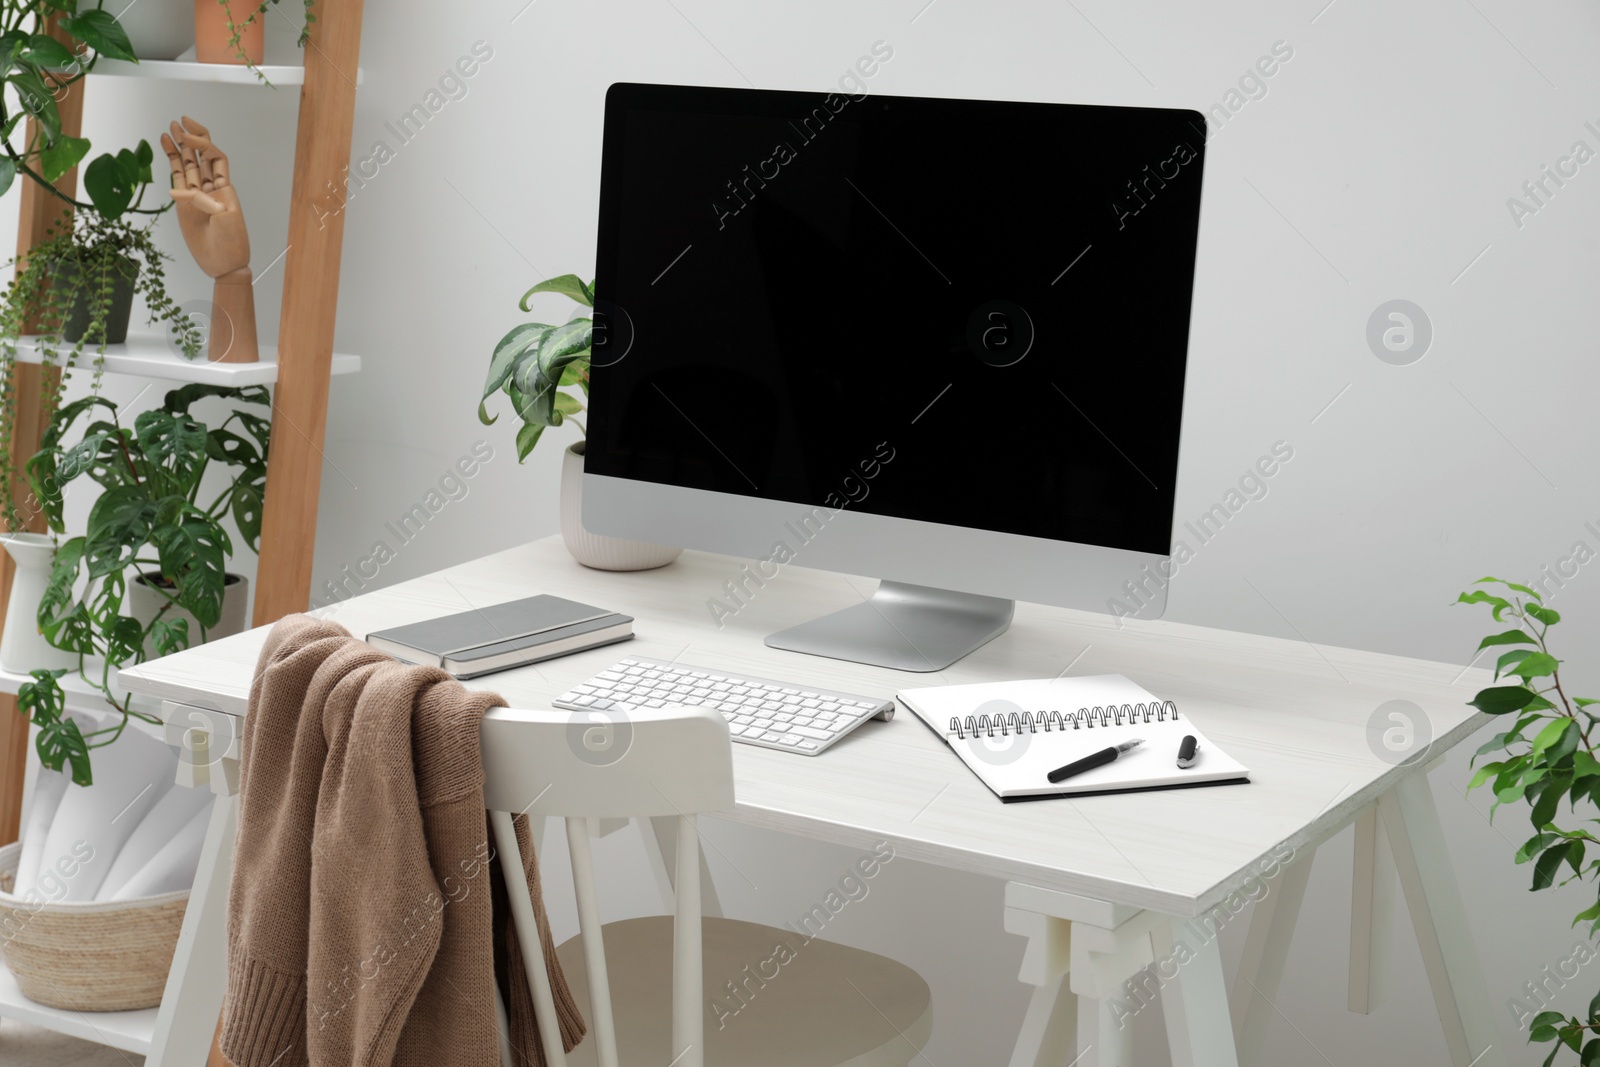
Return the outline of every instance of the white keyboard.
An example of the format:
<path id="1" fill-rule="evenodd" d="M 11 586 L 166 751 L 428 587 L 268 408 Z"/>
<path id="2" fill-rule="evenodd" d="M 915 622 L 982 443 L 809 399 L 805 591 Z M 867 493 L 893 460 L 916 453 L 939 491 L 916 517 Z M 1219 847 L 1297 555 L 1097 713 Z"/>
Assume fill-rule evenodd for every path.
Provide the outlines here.
<path id="1" fill-rule="evenodd" d="M 632 708 L 655 708 L 672 705 L 709 706 L 721 712 L 728 723 L 733 741 L 815 756 L 870 717 L 892 718 L 894 701 L 684 665 L 635 657 L 623 660 L 554 700 L 556 708 L 576 711 L 619 712 L 625 715 Z"/>

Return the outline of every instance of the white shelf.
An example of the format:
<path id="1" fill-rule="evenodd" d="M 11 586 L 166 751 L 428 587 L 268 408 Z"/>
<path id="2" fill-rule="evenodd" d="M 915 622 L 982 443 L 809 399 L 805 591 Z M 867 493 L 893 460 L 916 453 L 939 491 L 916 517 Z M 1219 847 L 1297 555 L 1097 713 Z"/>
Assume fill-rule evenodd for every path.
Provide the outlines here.
<path id="1" fill-rule="evenodd" d="M 165 60 L 142 60 L 136 63 L 101 57 L 94 65 L 92 74 L 218 84 L 259 84 L 259 80 L 250 68 L 241 64 L 201 63 L 191 59 Z M 259 64 L 256 68 L 275 86 L 301 85 L 304 80 L 304 67 L 300 65 L 273 65 Z"/>
<path id="2" fill-rule="evenodd" d="M 86 712 L 96 715 L 112 714 L 114 710 L 101 692 L 84 680 L 78 672 L 72 671 L 57 680 L 65 695 L 67 709 Z M 22 685 L 32 680 L 28 674 L 13 672 L 0 665 L 0 693 L 16 694 Z M 161 700 L 135 694 L 132 705 L 135 710 L 159 715 Z M 135 728 L 151 734 L 159 739 L 164 739 L 163 727 L 130 717 L 129 728 Z M 112 689 L 117 692 L 117 672 L 113 670 L 111 677 Z M 92 661 L 89 670 L 93 673 L 99 661 Z"/>
<path id="3" fill-rule="evenodd" d="M 109 373 L 128 374 L 160 379 L 235 387 L 272 384 L 277 378 L 277 352 L 274 346 L 261 346 L 259 362 L 250 363 L 208 363 L 203 355 L 192 362 L 174 351 L 167 335 L 130 333 L 127 343 L 105 346 L 105 370 Z M 361 367 L 361 358 L 357 355 L 334 353 L 331 371 L 334 376 L 357 373 Z M 40 363 L 40 355 L 33 337 L 23 337 L 17 345 L 17 362 Z M 96 346 L 86 344 L 76 369 L 79 374 L 89 372 L 98 354 Z M 64 341 L 58 348 L 69 348 Z"/>
<path id="4" fill-rule="evenodd" d="M 23 996 L 14 976 L 6 966 L 0 966 L 0 1016 L 145 1056 L 151 1047 L 158 1009 L 153 1008 L 134 1011 L 108 1012 L 82 1012 L 49 1007 L 30 1000 Z"/>
<path id="5" fill-rule="evenodd" d="M 95 64 L 92 73 L 102 75 L 216 84 L 260 85 L 255 71 L 260 71 L 273 86 L 297 86 L 304 83 L 305 71 L 303 65 L 259 64 L 253 69 L 241 64 L 202 63 L 192 59 L 192 48 L 182 58 L 174 60 L 144 60 L 134 63 L 101 57 Z M 356 81 L 358 85 L 364 82 L 364 69 L 357 68 Z"/>

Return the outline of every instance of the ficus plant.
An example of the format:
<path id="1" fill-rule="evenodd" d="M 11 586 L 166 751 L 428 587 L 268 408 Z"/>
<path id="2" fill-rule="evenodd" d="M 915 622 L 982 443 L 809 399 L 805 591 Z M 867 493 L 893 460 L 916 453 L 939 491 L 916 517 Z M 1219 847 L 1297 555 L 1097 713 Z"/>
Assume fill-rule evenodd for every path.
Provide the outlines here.
<path id="1" fill-rule="evenodd" d="M 1475 584 L 1494 588 L 1461 593 L 1456 602 L 1489 606 L 1495 623 L 1510 623 L 1510 628 L 1483 638 L 1477 651 L 1504 646 L 1496 664 L 1494 680 L 1508 682 L 1480 690 L 1469 704 L 1491 715 L 1508 717 L 1511 724 L 1478 749 L 1472 763 L 1490 754 L 1497 757 L 1477 768 L 1468 790 L 1488 786 L 1495 795 L 1490 817 L 1502 805 L 1526 801 L 1534 834 L 1515 853 L 1516 864 L 1533 864 L 1532 892 L 1575 881 L 1598 882 L 1600 858 L 1588 858 L 1589 847 L 1600 843 L 1600 837 L 1586 827 L 1600 822 L 1593 809 L 1600 804 L 1600 764 L 1595 751 L 1600 715 L 1591 710 L 1600 700 L 1569 695 L 1561 679 L 1561 662 L 1549 651 L 1548 632 L 1562 619 L 1532 587 L 1488 576 Z M 1600 996 L 1598 992 L 1581 1018 L 1554 1011 L 1537 1012 L 1529 1022 L 1531 1041 L 1554 1043 L 1545 1063 L 1548 1067 L 1565 1048 L 1576 1054 L 1582 1067 L 1600 1064 Z M 1600 890 L 1594 903 L 1577 914 L 1572 924 L 1588 923 L 1591 937 L 1600 926 Z"/>
<path id="2" fill-rule="evenodd" d="M 586 409 L 583 401 L 573 394 L 560 391 L 563 387 L 578 387 L 586 399 L 588 394 L 593 322 L 591 317 L 581 316 L 559 325 L 532 322 L 517 326 L 503 337 L 494 350 L 478 411 L 481 423 L 491 426 L 499 417 L 488 415 L 487 402 L 496 391 L 505 392 L 522 424 L 515 439 L 519 464 L 531 453 L 545 429 L 562 425 L 569 418 L 585 433 L 575 416 Z M 594 306 L 593 282 L 586 284 L 577 276 L 568 274 L 536 284 L 523 295 L 519 307 L 529 313 L 531 297 L 546 292 L 565 295 L 588 309 Z"/>
<path id="3" fill-rule="evenodd" d="M 85 476 L 103 490 L 89 511 L 85 532 L 61 542 L 37 617 L 39 628 L 53 646 L 79 654 L 79 675 L 98 689 L 120 717 L 111 725 L 85 735 L 64 714 L 59 671 L 32 671 L 33 682 L 19 691 L 18 704 L 41 729 L 36 748 L 44 766 L 59 770 L 70 764 L 74 782 L 91 784 L 89 750 L 115 742 L 131 717 L 159 721 L 133 707 L 130 695 L 116 693 L 110 672 L 152 656 L 165 656 L 205 639 L 205 631 L 219 623 L 233 542 L 223 522 L 229 516 L 248 547 L 258 552 L 270 430 L 270 397 L 265 387 L 231 388 L 191 383 L 167 393 L 162 407 L 137 414 L 131 427 L 123 425 L 115 402 L 92 395 L 61 406 L 47 427 L 40 450 L 26 465 L 27 478 L 54 534 L 65 534 L 64 489 Z M 128 583 L 141 577 L 163 602 L 153 618 L 141 621 L 129 612 Z M 220 424 L 211 429 L 189 414 L 192 403 L 212 396 L 241 404 Z M 200 496 L 206 473 L 220 466 L 230 472 L 228 481 L 209 503 Z M 178 608 L 194 618 L 201 630 L 194 634 Z M 73 442 L 67 439 L 81 419 L 89 420 Z"/>

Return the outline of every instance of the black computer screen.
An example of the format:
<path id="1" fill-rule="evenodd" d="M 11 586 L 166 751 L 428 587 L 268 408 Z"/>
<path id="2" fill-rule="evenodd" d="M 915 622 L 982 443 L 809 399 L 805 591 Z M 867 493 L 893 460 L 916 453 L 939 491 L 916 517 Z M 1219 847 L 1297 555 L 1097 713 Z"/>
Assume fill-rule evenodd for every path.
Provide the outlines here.
<path id="1" fill-rule="evenodd" d="M 1182 110 L 617 84 L 607 98 L 596 269 L 597 310 L 586 456 L 588 473 L 1138 551 L 1169 550 L 1203 165 L 1204 118 Z"/>

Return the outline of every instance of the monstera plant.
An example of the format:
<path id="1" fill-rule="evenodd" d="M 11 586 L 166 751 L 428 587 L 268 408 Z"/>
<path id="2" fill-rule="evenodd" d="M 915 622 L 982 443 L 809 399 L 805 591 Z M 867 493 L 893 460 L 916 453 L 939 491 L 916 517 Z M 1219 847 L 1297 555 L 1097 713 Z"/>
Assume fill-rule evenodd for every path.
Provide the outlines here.
<path id="1" fill-rule="evenodd" d="M 132 708 L 131 696 L 115 692 L 111 670 L 198 644 L 220 619 L 234 544 L 223 522 L 228 515 L 249 547 L 258 552 L 270 430 L 270 397 L 265 387 L 233 388 L 191 384 L 168 392 L 161 408 L 138 413 L 131 428 L 121 423 L 116 403 L 94 395 L 61 406 L 47 428 L 40 451 L 27 463 L 27 477 L 54 534 L 65 534 L 63 490 L 74 481 L 87 476 L 103 490 L 89 512 L 85 531 L 60 543 L 46 594 L 38 609 L 38 625 L 53 646 L 79 654 L 79 671 L 121 716 L 114 724 L 85 736 L 73 720 L 62 718 L 61 671 L 35 671 L 18 696 L 20 705 L 42 729 L 38 748 L 45 765 L 58 770 L 70 763 L 74 782 L 90 783 L 89 750 L 115 741 L 131 716 L 158 721 Z M 220 424 L 210 429 L 190 415 L 190 405 L 209 396 L 241 404 Z M 140 619 L 129 612 L 129 583 L 137 579 L 157 593 L 162 605 L 152 618 Z M 206 474 L 220 467 L 229 475 L 209 502 L 200 497 Z M 66 438 L 81 419 L 89 419 L 74 442 Z M 180 610 L 199 623 L 195 633 Z"/>

